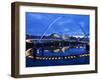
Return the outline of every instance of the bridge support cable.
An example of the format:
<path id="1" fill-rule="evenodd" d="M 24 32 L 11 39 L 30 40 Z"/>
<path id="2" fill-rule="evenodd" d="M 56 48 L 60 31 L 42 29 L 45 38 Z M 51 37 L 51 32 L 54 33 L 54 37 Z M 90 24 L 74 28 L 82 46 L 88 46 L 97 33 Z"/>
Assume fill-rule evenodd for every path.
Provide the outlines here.
<path id="1" fill-rule="evenodd" d="M 41 41 L 43 37 L 46 33 L 52 26 L 52 25 L 58 21 L 58 20 L 62 18 L 63 17 L 59 17 L 57 18 L 51 22 L 47 29 L 46 30 L 41 37 L 39 41 L 40 42 Z"/>

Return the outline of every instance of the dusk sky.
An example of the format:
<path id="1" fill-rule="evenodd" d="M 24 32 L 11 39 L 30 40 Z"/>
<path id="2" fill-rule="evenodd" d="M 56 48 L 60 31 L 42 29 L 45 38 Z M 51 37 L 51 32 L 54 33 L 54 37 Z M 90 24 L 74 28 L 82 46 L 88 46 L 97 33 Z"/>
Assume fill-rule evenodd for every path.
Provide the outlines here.
<path id="1" fill-rule="evenodd" d="M 89 20 L 90 20 L 89 17 L 90 19 L 89 15 L 83 15 L 67 14 L 58 14 L 44 13 L 40 13 L 26 12 L 26 34 L 33 35 L 40 35 L 38 36 L 45 35 L 49 35 L 53 33 L 56 33 L 61 35 L 62 34 L 70 35 L 71 36 L 76 36 L 74 35 L 79 36 L 83 36 L 85 32 L 86 35 L 89 35 L 89 31 L 90 33 L 89 29 L 90 25 L 88 24 L 90 23 Z"/>

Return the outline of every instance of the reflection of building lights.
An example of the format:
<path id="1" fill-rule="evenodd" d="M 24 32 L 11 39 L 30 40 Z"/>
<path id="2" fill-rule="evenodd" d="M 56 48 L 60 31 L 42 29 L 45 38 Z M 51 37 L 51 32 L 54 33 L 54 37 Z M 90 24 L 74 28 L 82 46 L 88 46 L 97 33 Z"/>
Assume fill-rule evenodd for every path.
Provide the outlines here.
<path id="1" fill-rule="evenodd" d="M 40 57 L 38 56 L 35 58 L 32 59 L 42 60 L 56 60 L 60 59 L 58 60 L 63 59 L 72 59 L 80 57 L 86 57 L 90 55 L 88 54 L 80 54 L 82 55 L 74 56 L 76 55 L 71 56 L 67 56 L 63 57 L 62 56 L 56 57 L 57 56 L 53 57 Z"/>
<path id="2" fill-rule="evenodd" d="M 75 58 L 76 58 L 76 56 L 72 56 Z"/>
<path id="3" fill-rule="evenodd" d="M 52 57 L 52 60 L 54 60 L 54 57 Z"/>
<path id="4" fill-rule="evenodd" d="M 68 60 L 70 57 L 71 56 L 68 56 Z"/>
<path id="5" fill-rule="evenodd" d="M 64 58 L 67 59 L 67 57 Z"/>
<path id="6" fill-rule="evenodd" d="M 61 57 L 58 57 L 58 59 L 61 59 Z"/>
<path id="7" fill-rule="evenodd" d="M 39 59 L 39 57 L 36 57 L 36 59 Z"/>
<path id="8" fill-rule="evenodd" d="M 80 46 L 80 48 L 85 48 L 81 46 Z"/>
<path id="9" fill-rule="evenodd" d="M 47 60 L 49 58 L 44 58 Z"/>
<path id="10" fill-rule="evenodd" d="M 84 55 L 80 55 L 80 57 L 90 56 L 88 55 L 90 54 L 82 54 Z"/>
<path id="11" fill-rule="evenodd" d="M 51 60 L 51 58 L 47 58 L 50 60 Z"/>
<path id="12" fill-rule="evenodd" d="M 41 60 L 43 58 L 40 57 L 39 59 Z"/>
<path id="13" fill-rule="evenodd" d="M 43 50 L 46 52 L 48 52 L 48 50 Z"/>
<path id="14" fill-rule="evenodd" d="M 69 57 L 72 58 L 73 58 L 73 56 Z"/>
<path id="15" fill-rule="evenodd" d="M 43 61 L 45 58 L 46 57 L 43 57 Z"/>
<path id="16" fill-rule="evenodd" d="M 37 50 L 38 55 L 39 54 L 39 50 Z"/>
<path id="17" fill-rule="evenodd" d="M 85 54 L 85 56 L 89 56 L 89 54 Z"/>
<path id="18" fill-rule="evenodd" d="M 55 61 L 57 58 L 58 57 L 55 57 Z"/>
<path id="19" fill-rule="evenodd" d="M 81 57 L 82 57 L 82 55 L 78 56 Z"/>
<path id="20" fill-rule="evenodd" d="M 86 55 L 81 55 L 84 56 Z"/>

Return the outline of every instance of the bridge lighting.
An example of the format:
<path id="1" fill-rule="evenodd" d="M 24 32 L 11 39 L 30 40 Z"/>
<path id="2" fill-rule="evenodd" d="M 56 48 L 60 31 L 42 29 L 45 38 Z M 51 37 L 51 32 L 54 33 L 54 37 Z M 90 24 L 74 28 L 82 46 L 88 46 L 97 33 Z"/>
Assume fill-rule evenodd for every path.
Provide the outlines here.
<path id="1" fill-rule="evenodd" d="M 82 57 L 82 55 L 78 56 L 81 57 Z"/>
<path id="2" fill-rule="evenodd" d="M 63 59 L 71 59 L 81 57 L 89 56 L 89 54 L 82 54 L 78 56 L 79 57 L 72 55 L 74 56 L 65 56 L 64 58 L 62 57 L 36 57 L 37 60 L 56 60 L 60 59 L 58 60 Z M 33 59 L 34 59 L 34 58 L 33 57 Z"/>
<path id="3" fill-rule="evenodd" d="M 61 57 L 58 57 L 58 59 L 61 59 Z"/>
<path id="4" fill-rule="evenodd" d="M 55 60 L 57 60 L 57 57 L 55 57 Z"/>
<path id="5" fill-rule="evenodd" d="M 36 57 L 36 59 L 41 59 L 38 57 Z"/>
<path id="6" fill-rule="evenodd" d="M 67 59 L 67 57 L 64 58 Z"/>
<path id="7" fill-rule="evenodd" d="M 48 59 L 51 60 L 51 58 Z"/>
<path id="8" fill-rule="evenodd" d="M 70 59 L 70 56 L 68 56 L 68 59 Z"/>
<path id="9" fill-rule="evenodd" d="M 43 57 L 43 61 L 44 60 L 47 58 Z"/>
<path id="10" fill-rule="evenodd" d="M 41 60 L 43 58 L 40 57 L 39 59 Z"/>
<path id="11" fill-rule="evenodd" d="M 72 58 L 73 58 L 73 56 L 69 57 Z"/>
<path id="12" fill-rule="evenodd" d="M 85 54 L 85 56 L 89 56 L 89 54 Z"/>
<path id="13" fill-rule="evenodd" d="M 46 60 L 49 58 L 45 57 L 45 61 Z"/>
<path id="14" fill-rule="evenodd" d="M 52 57 L 52 60 L 54 60 L 54 57 Z"/>
<path id="15" fill-rule="evenodd" d="M 72 56 L 75 58 L 76 58 L 76 56 Z"/>

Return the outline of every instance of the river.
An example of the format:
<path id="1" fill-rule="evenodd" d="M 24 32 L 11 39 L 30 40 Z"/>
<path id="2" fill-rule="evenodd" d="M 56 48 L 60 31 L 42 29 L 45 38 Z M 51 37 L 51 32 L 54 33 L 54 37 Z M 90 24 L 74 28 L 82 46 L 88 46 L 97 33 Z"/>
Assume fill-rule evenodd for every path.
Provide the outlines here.
<path id="1" fill-rule="evenodd" d="M 81 55 L 88 54 L 90 53 L 84 48 L 86 47 L 63 47 L 55 48 L 49 47 L 51 48 L 40 48 L 36 49 L 36 52 L 33 52 L 33 56 L 35 53 L 35 57 L 36 56 L 41 59 L 33 59 L 26 57 L 26 67 L 39 67 L 43 66 L 41 67 L 46 66 L 54 66 L 69 65 L 80 65 L 85 64 L 83 65 L 88 64 L 89 64 L 89 56 L 82 56 L 81 58 Z M 66 58 L 67 56 L 67 60 Z M 73 57 L 70 57 L 71 56 Z M 59 58 L 60 57 L 62 58 Z"/>

